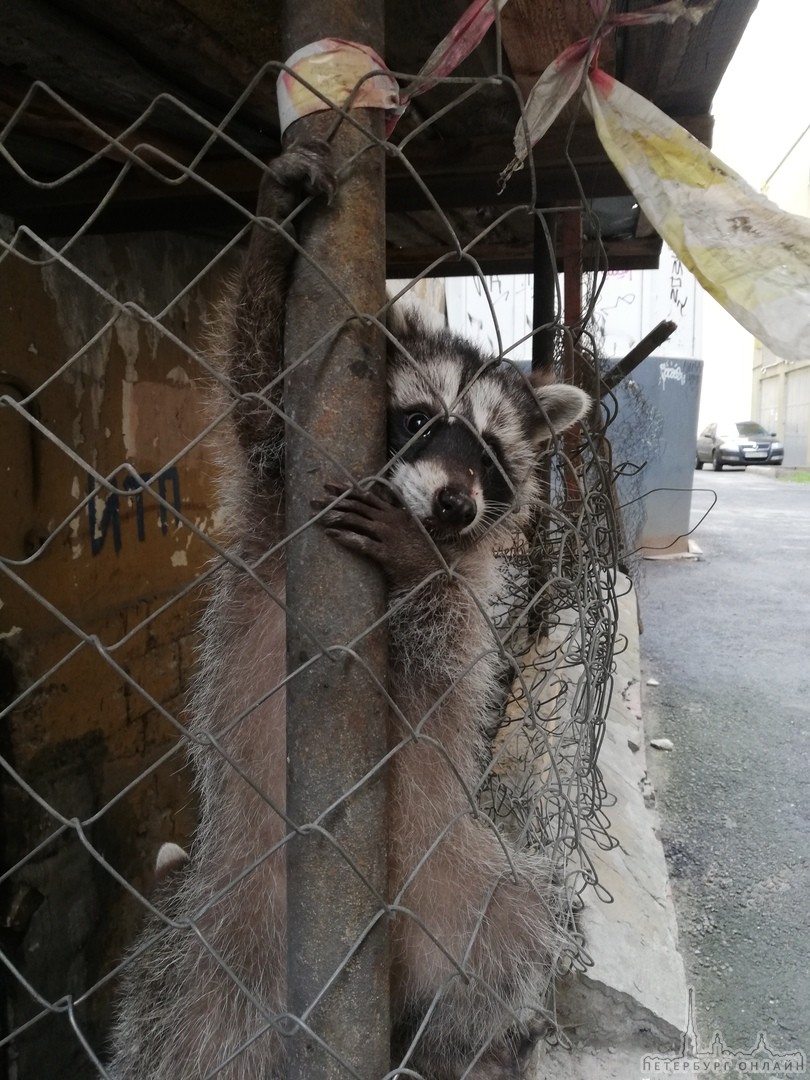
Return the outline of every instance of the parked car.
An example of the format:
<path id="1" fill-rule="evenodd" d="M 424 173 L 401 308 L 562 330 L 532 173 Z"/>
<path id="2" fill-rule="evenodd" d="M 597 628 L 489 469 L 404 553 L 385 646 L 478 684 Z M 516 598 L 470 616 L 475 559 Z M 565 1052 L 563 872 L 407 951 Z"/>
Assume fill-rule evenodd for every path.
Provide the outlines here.
<path id="1" fill-rule="evenodd" d="M 733 423 L 711 423 L 698 435 L 696 451 L 696 469 L 702 469 L 705 463 L 710 463 L 717 472 L 725 465 L 745 466 L 749 464 L 781 464 L 784 456 L 784 445 L 776 439 L 775 433 L 770 433 L 761 425 L 752 420 Z"/>

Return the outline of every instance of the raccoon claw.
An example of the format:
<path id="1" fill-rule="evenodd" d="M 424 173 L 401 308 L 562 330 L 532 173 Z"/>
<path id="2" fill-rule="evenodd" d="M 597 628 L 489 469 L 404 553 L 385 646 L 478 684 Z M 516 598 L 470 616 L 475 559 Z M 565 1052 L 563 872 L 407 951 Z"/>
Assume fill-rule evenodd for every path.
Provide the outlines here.
<path id="1" fill-rule="evenodd" d="M 262 194 L 260 198 L 260 214 L 276 218 L 285 217 L 291 212 L 302 195 L 324 195 L 330 203 L 337 189 L 337 183 L 331 145 L 323 139 L 311 138 L 290 145 L 280 156 L 269 163 L 262 184 Z"/>
<path id="2" fill-rule="evenodd" d="M 350 490 L 331 484 L 324 484 L 325 490 L 331 497 L 328 501 L 312 501 L 313 509 L 326 510 L 321 520 L 327 535 L 345 547 L 376 561 L 393 587 L 412 587 L 436 569 L 439 563 L 435 549 L 408 511 L 369 491 Z M 343 496 L 338 504 L 333 505 L 334 497 Z"/>
<path id="3" fill-rule="evenodd" d="M 291 144 L 288 148 L 270 167 L 275 171 L 278 181 L 288 187 L 300 187 L 312 195 L 324 195 L 330 202 L 337 187 L 331 143 L 317 138 L 310 138 Z"/>

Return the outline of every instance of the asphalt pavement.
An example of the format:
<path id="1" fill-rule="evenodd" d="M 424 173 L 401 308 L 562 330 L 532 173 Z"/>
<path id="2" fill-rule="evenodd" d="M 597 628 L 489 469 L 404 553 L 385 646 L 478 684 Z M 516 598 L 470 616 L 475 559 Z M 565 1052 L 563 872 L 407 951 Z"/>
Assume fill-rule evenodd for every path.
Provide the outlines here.
<path id="1" fill-rule="evenodd" d="M 647 751 L 670 873 L 688 982 L 694 987 L 697 1028 L 704 1046 L 719 1031 L 727 1046 L 747 1051 L 763 1032 L 770 1048 L 785 1052 L 803 1050 L 810 1066 L 810 484 L 791 483 L 761 469 L 710 471 L 695 472 L 692 506 L 695 523 L 717 495 L 717 503 L 693 535 L 703 554 L 696 561 L 645 561 L 639 595 L 644 630 L 641 639 L 643 699 L 647 738 L 666 737 L 674 743 L 673 751 Z"/>

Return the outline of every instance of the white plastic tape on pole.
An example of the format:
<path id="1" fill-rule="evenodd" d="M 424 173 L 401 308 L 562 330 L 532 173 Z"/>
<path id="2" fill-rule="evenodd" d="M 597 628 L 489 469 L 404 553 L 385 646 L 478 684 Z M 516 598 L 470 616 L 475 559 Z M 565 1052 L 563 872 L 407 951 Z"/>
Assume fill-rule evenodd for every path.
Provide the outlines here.
<path id="1" fill-rule="evenodd" d="M 291 56 L 286 65 L 291 71 L 283 70 L 278 79 L 278 99 L 281 134 L 295 121 L 312 113 L 343 106 L 351 97 L 351 108 L 381 108 L 387 111 L 397 109 L 399 102 L 399 89 L 396 80 L 388 73 L 384 63 L 374 50 L 367 46 L 335 38 L 326 38 L 303 47 Z M 321 96 L 313 92 L 310 87 L 314 88 Z"/>

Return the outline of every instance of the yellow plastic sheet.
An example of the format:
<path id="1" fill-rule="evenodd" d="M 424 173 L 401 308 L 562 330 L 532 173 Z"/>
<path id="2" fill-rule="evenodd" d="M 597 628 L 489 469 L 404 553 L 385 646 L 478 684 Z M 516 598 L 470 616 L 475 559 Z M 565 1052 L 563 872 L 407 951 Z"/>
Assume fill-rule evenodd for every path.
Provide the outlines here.
<path id="1" fill-rule="evenodd" d="M 810 219 L 785 212 L 756 191 L 684 129 L 642 97 L 597 68 L 592 70 L 586 83 L 586 98 L 602 144 L 653 226 L 712 296 L 777 356 L 791 361 L 810 357 Z"/>

